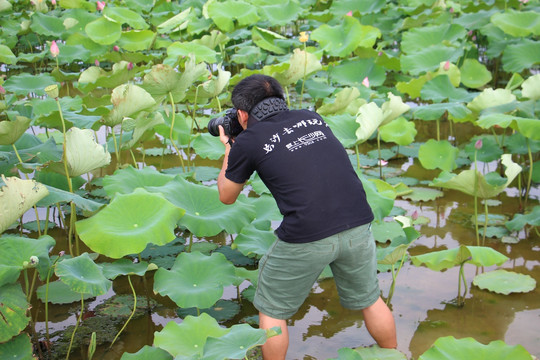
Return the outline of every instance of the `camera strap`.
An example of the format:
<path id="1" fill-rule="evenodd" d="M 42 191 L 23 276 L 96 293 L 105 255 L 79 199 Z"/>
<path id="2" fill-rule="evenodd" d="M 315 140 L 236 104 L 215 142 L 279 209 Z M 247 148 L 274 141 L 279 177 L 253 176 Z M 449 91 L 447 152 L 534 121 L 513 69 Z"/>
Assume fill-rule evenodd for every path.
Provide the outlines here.
<path id="1" fill-rule="evenodd" d="M 250 114 L 254 119 L 258 121 L 262 121 L 266 118 L 272 115 L 289 109 L 287 106 L 286 101 L 278 97 L 270 97 L 261 101 L 254 106 L 250 112 Z"/>

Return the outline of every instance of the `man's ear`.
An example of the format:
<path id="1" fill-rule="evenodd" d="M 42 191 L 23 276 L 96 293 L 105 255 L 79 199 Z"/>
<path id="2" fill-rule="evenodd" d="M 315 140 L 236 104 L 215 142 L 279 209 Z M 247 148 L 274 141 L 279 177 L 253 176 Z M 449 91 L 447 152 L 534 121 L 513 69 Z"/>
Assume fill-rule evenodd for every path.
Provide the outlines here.
<path id="1" fill-rule="evenodd" d="M 242 110 L 237 110 L 238 119 L 241 126 L 245 129 L 247 126 L 249 115 L 246 111 Z"/>

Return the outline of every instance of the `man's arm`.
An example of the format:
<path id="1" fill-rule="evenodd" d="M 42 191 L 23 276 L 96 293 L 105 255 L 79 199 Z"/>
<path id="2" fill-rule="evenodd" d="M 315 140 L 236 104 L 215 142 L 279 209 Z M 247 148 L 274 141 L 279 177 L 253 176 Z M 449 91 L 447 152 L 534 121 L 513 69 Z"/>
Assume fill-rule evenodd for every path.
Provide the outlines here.
<path id="1" fill-rule="evenodd" d="M 231 145 L 229 141 L 229 138 L 226 134 L 225 136 L 223 128 L 220 124 L 219 128 L 220 134 L 220 140 L 225 146 L 225 153 L 221 170 L 218 177 L 217 182 L 218 189 L 219 193 L 220 201 L 225 204 L 232 204 L 235 202 L 243 188 L 245 183 L 240 184 L 232 181 L 226 178 L 225 173 L 228 165 L 228 161 L 229 153 L 231 149 Z"/>

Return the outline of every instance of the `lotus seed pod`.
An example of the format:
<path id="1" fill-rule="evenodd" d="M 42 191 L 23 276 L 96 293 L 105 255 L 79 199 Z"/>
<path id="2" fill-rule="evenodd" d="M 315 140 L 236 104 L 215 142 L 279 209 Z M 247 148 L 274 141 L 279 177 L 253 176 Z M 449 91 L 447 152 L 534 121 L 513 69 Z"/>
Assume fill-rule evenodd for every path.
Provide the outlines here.
<path id="1" fill-rule="evenodd" d="M 48 96 L 55 99 L 58 98 L 59 94 L 58 84 L 54 84 L 52 85 L 50 85 L 45 88 L 45 91 Z"/>

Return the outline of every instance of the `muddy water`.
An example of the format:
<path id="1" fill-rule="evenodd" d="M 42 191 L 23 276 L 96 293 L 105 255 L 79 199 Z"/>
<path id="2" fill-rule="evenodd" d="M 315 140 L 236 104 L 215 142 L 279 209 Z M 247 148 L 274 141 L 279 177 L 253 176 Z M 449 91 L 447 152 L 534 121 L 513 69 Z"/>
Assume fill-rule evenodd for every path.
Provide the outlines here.
<path id="1" fill-rule="evenodd" d="M 473 278 L 479 271 L 488 271 L 495 268 L 478 269 L 471 265 L 466 265 L 464 269 L 469 288 L 464 307 L 459 308 L 454 305 L 458 289 L 458 268 L 437 272 L 407 263 L 400 272 L 391 305 L 395 316 L 398 334 L 398 349 L 411 358 L 417 358 L 430 347 L 438 337 L 451 335 L 457 338 L 472 337 L 483 343 L 501 339 L 510 345 L 521 344 L 533 355 L 540 357 L 540 296 L 538 286 L 534 291 L 524 294 L 501 295 L 482 290 L 472 285 Z M 360 311 L 352 311 L 341 308 L 332 278 L 317 283 L 305 303 L 289 322 L 290 345 L 288 359 L 325 359 L 337 357 L 337 351 L 343 347 L 369 346 L 374 342 L 366 331 Z M 462 225 L 460 219 L 473 213 L 472 197 L 453 191 L 445 191 L 445 196 L 434 201 L 415 203 L 399 200 L 395 204 L 405 209 L 410 216 L 415 209 L 430 220 L 429 224 L 417 228 L 422 235 L 409 250 L 413 256 L 431 251 L 453 248 L 460 244 L 475 245 L 476 239 L 473 229 Z M 123 352 L 137 352 L 145 344 L 152 345 L 154 332 L 160 330 L 169 321 L 182 322 L 175 312 L 175 306 L 170 300 L 153 295 L 159 304 L 152 314 L 133 319 L 120 338 L 110 350 L 106 346 L 98 348 L 95 359 L 118 360 Z M 540 282 L 540 239 L 538 234 L 520 232 L 520 243 L 507 245 L 496 239 L 486 239 L 486 244 L 511 258 L 501 268 L 529 275 Z M 77 304 L 51 307 L 51 332 L 65 329 L 69 324 L 75 324 Z M 499 197 L 503 205 L 489 208 L 490 214 L 505 214 L 511 216 L 517 211 L 519 204 L 511 190 Z M 132 294 L 124 278 L 116 281 L 111 291 L 107 294 L 88 302 L 89 311 L 114 294 Z M 226 325 L 231 326 L 245 316 L 255 315 L 256 311 L 251 304 L 244 302 L 242 313 Z M 379 278 L 383 296 L 387 295 L 392 280 L 390 273 L 380 273 Z M 418 172 L 426 171 L 414 164 L 407 169 L 405 176 L 418 177 Z M 237 299 L 237 288 L 231 287 L 226 289 L 224 299 Z M 144 294 L 144 287 L 141 279 L 133 279 L 138 294 Z M 84 351 L 74 350 L 70 359 L 86 359 Z M 530 203 L 537 204 L 540 194 L 538 189 L 533 190 Z M 44 330 L 43 316 L 38 315 L 37 331 Z M 53 232 L 61 248 L 64 235 L 60 232 Z M 35 302 L 34 307 L 43 310 L 43 306 Z M 218 166 L 220 162 L 209 162 Z"/>

